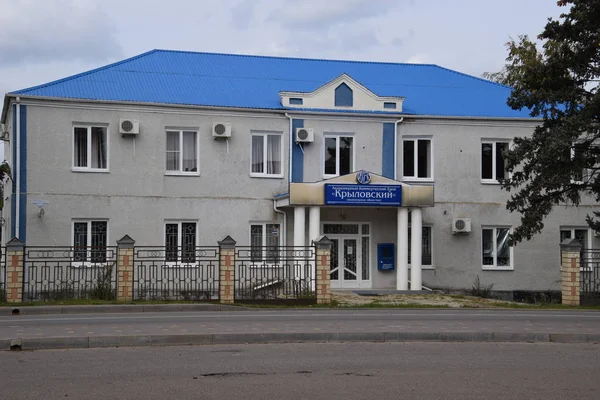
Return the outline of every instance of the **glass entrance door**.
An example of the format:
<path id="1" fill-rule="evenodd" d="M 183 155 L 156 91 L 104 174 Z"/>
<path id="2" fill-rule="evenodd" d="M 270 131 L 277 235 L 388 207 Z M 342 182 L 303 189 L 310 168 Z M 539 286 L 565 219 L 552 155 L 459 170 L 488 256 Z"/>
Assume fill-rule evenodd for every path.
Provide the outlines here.
<path id="1" fill-rule="evenodd" d="M 330 238 L 332 245 L 330 262 L 331 280 L 331 284 L 332 288 L 359 288 L 360 273 L 359 268 L 360 250 L 357 246 L 358 242 L 357 238 L 337 237 Z"/>

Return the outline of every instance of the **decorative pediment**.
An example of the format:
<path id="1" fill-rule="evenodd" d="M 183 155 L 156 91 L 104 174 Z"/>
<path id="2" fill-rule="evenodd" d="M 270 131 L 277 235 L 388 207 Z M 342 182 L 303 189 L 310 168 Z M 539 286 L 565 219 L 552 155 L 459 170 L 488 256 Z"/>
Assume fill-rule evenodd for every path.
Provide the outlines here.
<path id="1" fill-rule="evenodd" d="M 284 107 L 312 109 L 335 110 L 376 111 L 383 111 L 401 113 L 404 97 L 399 97 L 379 96 L 345 73 L 311 92 L 280 92 L 281 102 Z"/>

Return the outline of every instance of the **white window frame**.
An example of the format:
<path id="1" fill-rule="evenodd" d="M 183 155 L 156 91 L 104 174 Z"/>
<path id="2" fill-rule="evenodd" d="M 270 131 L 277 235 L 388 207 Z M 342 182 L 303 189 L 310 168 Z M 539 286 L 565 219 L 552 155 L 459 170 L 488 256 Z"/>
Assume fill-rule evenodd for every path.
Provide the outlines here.
<path id="1" fill-rule="evenodd" d="M 480 161 L 479 166 L 480 170 L 479 175 L 480 175 L 481 183 L 485 184 L 489 184 L 500 185 L 500 181 L 497 179 L 496 162 L 497 153 L 496 144 L 499 143 L 504 143 L 508 145 L 508 149 L 510 150 L 512 145 L 512 141 L 508 139 L 483 139 L 480 144 L 479 152 L 480 154 Z M 492 179 L 483 178 L 483 172 L 482 168 L 483 160 L 483 153 L 482 146 L 485 144 L 492 144 Z M 511 174 L 506 171 L 506 178 L 510 178 Z"/>
<path id="2" fill-rule="evenodd" d="M 511 226 L 507 225 L 482 225 L 480 231 L 480 243 L 479 250 L 481 258 L 482 270 L 491 271 L 514 271 L 514 247 L 509 245 L 510 266 L 497 266 L 497 243 L 496 236 L 497 229 L 508 229 L 510 235 L 513 230 Z M 483 260 L 483 230 L 489 230 L 493 230 L 493 243 L 494 263 L 493 265 L 484 265 Z"/>
<path id="3" fill-rule="evenodd" d="M 592 236 L 594 235 L 594 231 L 587 226 L 567 226 L 559 226 L 559 236 L 562 231 L 570 231 L 571 235 L 571 239 L 575 239 L 575 230 L 587 230 L 587 241 L 586 245 L 588 250 L 593 250 L 593 240 Z M 583 265 L 580 259 L 580 271 L 590 271 L 592 267 L 585 268 L 581 265 Z M 562 270 L 562 259 L 560 260 L 560 265 Z M 559 253 L 561 259 L 562 258 L 562 252 Z"/>
<path id="4" fill-rule="evenodd" d="M 413 153 L 414 151 L 414 167 L 413 165 L 414 172 L 414 176 L 408 176 L 404 175 L 404 160 L 402 160 L 401 168 L 403 181 L 424 182 L 434 182 L 434 142 L 433 137 L 429 136 L 402 136 L 402 143 L 401 154 L 403 155 L 405 141 L 414 141 Z M 430 143 L 430 165 L 431 177 L 424 178 L 418 177 L 418 140 L 428 140 Z"/>
<path id="5" fill-rule="evenodd" d="M 280 132 L 256 131 L 251 131 L 250 150 L 250 176 L 260 178 L 267 178 L 280 179 L 284 177 L 284 168 L 285 164 L 284 160 L 283 141 L 283 134 Z M 281 169 L 281 173 L 277 174 L 267 174 L 267 156 L 268 140 L 268 136 L 280 136 L 280 151 Z M 260 173 L 252 172 L 253 137 L 262 135 L 263 139 L 263 171 L 266 172 Z"/>
<path id="6" fill-rule="evenodd" d="M 182 224 L 187 223 L 191 223 L 195 224 L 196 228 L 195 236 L 195 242 L 194 244 L 195 248 L 198 247 L 199 236 L 198 231 L 198 220 L 184 220 L 165 220 L 163 226 L 163 240 L 165 252 L 165 266 L 172 268 L 185 268 L 194 267 L 198 265 L 197 257 L 195 262 L 183 262 L 181 258 L 181 254 L 178 253 L 177 261 L 166 261 L 167 253 L 166 230 L 167 224 L 177 224 L 178 226 L 177 248 L 182 250 Z"/>
<path id="7" fill-rule="evenodd" d="M 87 267 L 105 265 L 112 262 L 109 256 L 109 247 L 110 240 L 109 235 L 110 229 L 109 219 L 105 218 L 73 218 L 71 221 L 71 246 L 73 253 L 73 258 L 75 251 L 75 223 L 87 223 L 87 240 L 86 261 L 75 261 L 71 264 L 75 267 Z M 91 262 L 91 244 L 92 230 L 91 228 L 92 222 L 106 222 L 106 262 Z"/>
<path id="8" fill-rule="evenodd" d="M 321 163 L 322 167 L 322 175 L 324 179 L 334 178 L 340 176 L 340 138 L 344 137 L 352 138 L 352 161 L 353 171 L 348 172 L 351 173 L 357 171 L 356 164 L 356 136 L 352 133 L 343 132 L 345 133 L 323 133 L 323 139 L 322 144 L 323 144 L 321 153 L 322 159 Z M 325 171 L 326 149 L 326 139 L 335 137 L 336 141 L 336 174 L 326 174 Z"/>
<path id="9" fill-rule="evenodd" d="M 110 172 L 110 125 L 102 123 L 79 123 L 73 125 L 71 138 L 72 150 L 72 163 L 71 168 L 73 172 L 81 172 L 104 173 Z M 91 167 L 92 143 L 91 137 L 92 135 L 91 131 L 93 127 L 98 128 L 103 128 L 106 132 L 106 168 L 95 168 Z M 85 167 L 75 166 L 75 152 L 76 148 L 75 139 L 75 128 L 86 129 L 87 131 L 87 166 Z"/>
<path id="10" fill-rule="evenodd" d="M 433 225 L 431 224 L 422 224 L 422 228 L 429 228 L 430 230 L 431 252 L 431 265 L 426 265 L 422 264 L 420 269 L 427 270 L 434 270 L 435 268 L 434 258 L 433 253 L 434 244 L 433 235 Z M 411 243 L 409 239 L 408 246 L 410 250 L 411 247 Z M 409 226 L 410 230 L 411 228 L 411 236 L 412 234 L 412 227 L 410 223 Z M 408 266 L 409 270 L 411 267 L 411 263 L 409 263 Z M 411 262 L 412 260 L 412 254 L 411 255 Z M 411 251 L 412 252 L 412 248 Z"/>
<path id="11" fill-rule="evenodd" d="M 164 131 L 165 144 L 164 151 L 164 161 L 165 175 L 176 176 L 200 176 L 200 140 L 199 129 L 195 128 L 174 128 L 166 127 Z M 183 171 L 183 132 L 192 132 L 196 134 L 196 155 L 197 171 Z M 166 162 L 167 146 L 167 132 L 178 132 L 179 136 L 179 165 L 177 171 L 171 170 L 167 170 Z"/>
<path id="12" fill-rule="evenodd" d="M 271 262 L 267 261 L 267 256 L 265 251 L 267 236 L 266 225 L 279 225 L 279 234 L 277 247 L 280 249 L 282 248 L 282 235 L 286 234 L 282 230 L 282 221 L 250 221 L 248 225 L 249 227 L 249 240 L 250 248 L 249 252 L 250 257 L 251 267 L 278 267 L 281 263 L 281 254 L 279 254 L 277 262 Z M 252 225 L 262 225 L 262 252 L 260 261 L 252 261 Z"/>

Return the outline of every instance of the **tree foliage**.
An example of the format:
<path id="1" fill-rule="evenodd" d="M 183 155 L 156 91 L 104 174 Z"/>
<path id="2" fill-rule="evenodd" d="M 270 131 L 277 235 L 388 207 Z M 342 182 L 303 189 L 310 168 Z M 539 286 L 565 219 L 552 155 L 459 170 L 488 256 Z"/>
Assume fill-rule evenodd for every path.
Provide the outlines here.
<path id="1" fill-rule="evenodd" d="M 508 103 L 513 109 L 530 109 L 530 116 L 542 119 L 531 137 L 515 137 L 513 146 L 506 156 L 509 177 L 501 183 L 504 188 L 512 193 L 506 208 L 521 213 L 521 225 L 516 228 L 511 236 L 511 243 L 515 244 L 525 239 L 529 240 L 544 228 L 544 220 L 555 206 L 566 204 L 578 206 L 585 197 L 597 203 L 600 198 L 600 176 L 599 172 L 600 140 L 599 125 L 600 99 L 598 92 L 598 80 L 600 76 L 600 0 L 560 0 L 557 5 L 567 8 L 558 20 L 549 19 L 542 33 L 538 36 L 539 46 L 525 35 L 511 41 L 507 45 L 509 52 L 507 59 L 505 83 L 513 87 Z M 588 215 L 588 222 L 592 228 L 600 230 L 599 213 L 594 211 L 595 216 Z"/>
<path id="2" fill-rule="evenodd" d="M 3 161 L 0 165 L 0 209 L 1 211 L 4 207 L 4 186 L 7 181 L 11 179 L 12 179 L 12 175 L 10 167 L 6 161 Z"/>

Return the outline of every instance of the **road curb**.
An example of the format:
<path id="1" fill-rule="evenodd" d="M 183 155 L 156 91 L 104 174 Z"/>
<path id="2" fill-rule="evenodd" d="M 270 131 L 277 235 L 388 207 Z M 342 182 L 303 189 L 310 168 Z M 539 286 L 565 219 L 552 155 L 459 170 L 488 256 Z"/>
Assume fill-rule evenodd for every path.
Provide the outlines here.
<path id="1" fill-rule="evenodd" d="M 0 315 L 40 315 L 63 314 L 85 314 L 108 313 L 133 313 L 156 312 L 174 312 L 197 311 L 241 311 L 252 310 L 247 307 L 216 304 L 209 304 L 200 303 L 198 304 L 159 304 L 137 305 L 76 305 L 54 306 L 26 306 L 0 307 Z"/>
<path id="2" fill-rule="evenodd" d="M 600 343 L 600 334 L 529 333 L 460 332 L 348 332 L 342 333 L 309 332 L 305 333 L 264 333 L 153 335 L 91 336 L 69 337 L 29 338 L 6 339 L 0 340 L 0 349 L 7 350 L 29 350 L 134 347 L 192 345 L 247 344 L 301 343 L 354 342 L 478 342 L 543 343 Z"/>

